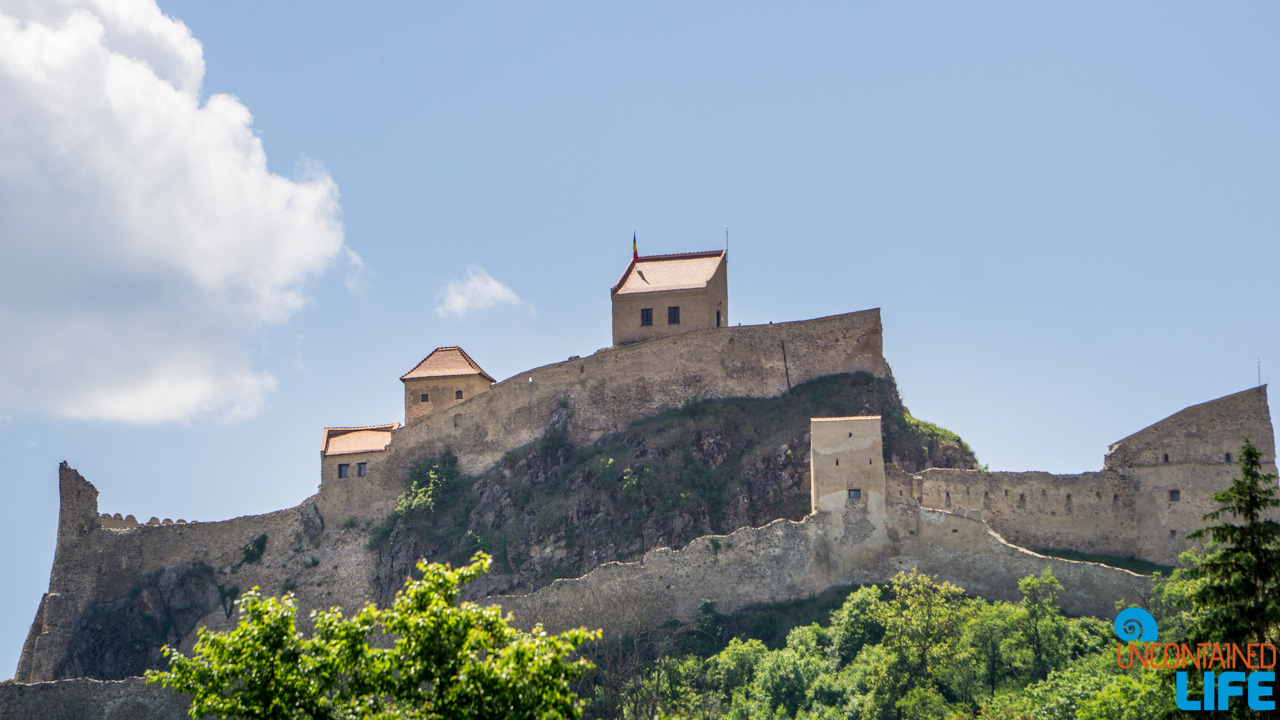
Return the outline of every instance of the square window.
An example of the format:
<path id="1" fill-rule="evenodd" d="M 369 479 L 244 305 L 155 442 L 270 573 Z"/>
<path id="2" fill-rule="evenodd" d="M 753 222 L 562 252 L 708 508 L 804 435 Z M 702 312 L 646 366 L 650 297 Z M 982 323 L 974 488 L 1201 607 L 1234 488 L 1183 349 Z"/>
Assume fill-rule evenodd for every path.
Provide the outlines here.
<path id="1" fill-rule="evenodd" d="M 456 391 L 455 392 L 455 399 L 462 399 L 463 397 L 463 392 L 462 390 L 458 390 Z"/>
<path id="2" fill-rule="evenodd" d="M 429 394 L 425 393 L 423 393 L 420 397 L 420 401 L 421 403 L 425 403 L 429 402 Z"/>
<path id="3" fill-rule="evenodd" d="M 668 324 L 680 324 L 680 307 L 668 307 Z"/>
<path id="4" fill-rule="evenodd" d="M 650 307 L 649 309 L 641 309 L 641 320 L 640 322 L 641 326 L 649 326 L 653 325 L 653 311 Z"/>
<path id="5" fill-rule="evenodd" d="M 349 464 L 340 464 L 337 466 L 338 474 L 339 478 L 349 478 Z"/>
<path id="6" fill-rule="evenodd" d="M 1169 490 L 1169 502 L 1176 502 L 1180 501 L 1180 490 Z"/>
<path id="7" fill-rule="evenodd" d="M 861 499 L 861 489 L 848 489 L 849 498 L 854 499 Z"/>
<path id="8" fill-rule="evenodd" d="M 367 462 L 358 462 L 357 465 L 357 477 L 363 477 L 367 476 Z"/>

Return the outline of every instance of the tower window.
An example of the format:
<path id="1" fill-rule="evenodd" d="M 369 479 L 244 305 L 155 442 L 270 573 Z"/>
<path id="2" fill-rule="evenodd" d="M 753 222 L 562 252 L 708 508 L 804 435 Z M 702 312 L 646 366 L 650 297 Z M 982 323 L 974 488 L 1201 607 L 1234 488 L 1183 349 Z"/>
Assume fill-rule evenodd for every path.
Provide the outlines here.
<path id="1" fill-rule="evenodd" d="M 680 324 L 680 308 L 677 306 L 668 308 L 668 324 Z"/>
<path id="2" fill-rule="evenodd" d="M 429 394 L 427 393 L 422 393 L 420 397 L 420 401 L 421 403 L 425 403 L 429 402 Z"/>
<path id="3" fill-rule="evenodd" d="M 641 316 L 640 322 L 641 326 L 649 326 L 653 325 L 653 310 L 650 308 L 646 308 L 640 310 Z"/>
<path id="4" fill-rule="evenodd" d="M 1169 456 L 1167 453 L 1163 455 L 1163 462 L 1168 464 L 1169 460 Z"/>
<path id="5" fill-rule="evenodd" d="M 455 391 L 455 399 L 463 399 L 463 392 L 462 390 L 459 390 Z"/>
<path id="6" fill-rule="evenodd" d="M 337 466 L 338 474 L 338 478 L 343 479 L 349 477 L 349 464 L 340 464 Z"/>
<path id="7" fill-rule="evenodd" d="M 1169 502 L 1176 502 L 1180 501 L 1180 490 L 1169 490 Z"/>
<path id="8" fill-rule="evenodd" d="M 357 477 L 363 477 L 367 476 L 367 462 L 358 462 L 357 465 Z"/>
<path id="9" fill-rule="evenodd" d="M 716 314 L 716 327 L 720 327 L 721 325 L 721 311 L 717 309 Z"/>

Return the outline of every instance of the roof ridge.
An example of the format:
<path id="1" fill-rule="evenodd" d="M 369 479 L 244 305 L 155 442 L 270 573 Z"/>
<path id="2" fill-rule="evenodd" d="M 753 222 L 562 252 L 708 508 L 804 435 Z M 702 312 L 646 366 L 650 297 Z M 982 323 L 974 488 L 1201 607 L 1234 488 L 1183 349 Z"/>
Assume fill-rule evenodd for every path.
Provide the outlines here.
<path id="1" fill-rule="evenodd" d="M 344 426 L 326 427 L 323 429 L 327 432 L 332 430 L 349 431 L 380 429 L 386 428 L 394 429 L 400 426 L 399 422 L 381 424 L 368 426 Z"/>
<path id="2" fill-rule="evenodd" d="M 670 253 L 655 255 L 642 255 L 638 256 L 638 261 L 654 261 L 670 259 L 691 259 L 705 257 L 712 257 L 725 254 L 727 250 L 710 250 L 708 251 L 698 251 L 678 253 Z"/>
<path id="3" fill-rule="evenodd" d="M 442 377 L 460 375 L 478 374 L 492 382 L 497 381 L 481 368 L 477 362 L 460 346 L 442 346 L 435 349 L 409 371 L 400 377 L 403 382 L 409 378 L 438 354 L 443 352 L 451 354 L 456 352 L 472 372 L 468 373 L 450 373 L 436 376 Z M 422 377 L 428 377 L 432 375 L 423 375 Z M 448 363 L 445 359 L 443 362 Z"/>

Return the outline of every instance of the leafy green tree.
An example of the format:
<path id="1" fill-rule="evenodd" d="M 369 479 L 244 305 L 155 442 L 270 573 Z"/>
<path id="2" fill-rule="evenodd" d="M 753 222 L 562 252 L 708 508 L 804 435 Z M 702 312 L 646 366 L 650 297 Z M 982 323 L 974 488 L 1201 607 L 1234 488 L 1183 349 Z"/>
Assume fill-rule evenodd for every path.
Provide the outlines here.
<path id="1" fill-rule="evenodd" d="M 1277 495 L 1277 474 L 1263 474 L 1260 451 L 1246 438 L 1240 452 L 1240 474 L 1228 488 L 1213 495 L 1220 508 L 1205 515 L 1205 521 L 1220 521 L 1189 534 L 1190 539 L 1210 539 L 1217 547 L 1201 556 L 1194 572 L 1204 580 L 1190 588 L 1190 598 L 1196 607 L 1195 615 L 1186 630 L 1190 639 L 1242 643 L 1280 642 L 1277 631 L 1280 626 L 1280 522 L 1264 517 L 1280 505 Z"/>
<path id="2" fill-rule="evenodd" d="M 831 614 L 831 630 L 832 652 L 839 665 L 845 665 L 851 662 L 864 646 L 878 644 L 884 635 L 884 628 L 874 616 L 872 609 L 882 596 L 880 588 L 876 586 L 865 586 L 850 594 L 841 608 Z"/>
<path id="3" fill-rule="evenodd" d="M 886 630 L 880 646 L 884 651 L 884 663 L 873 669 L 870 683 L 872 712 L 879 717 L 900 718 L 902 711 L 896 704 L 915 688 L 928 687 L 938 690 L 946 687 L 958 664 L 971 662 L 971 657 L 961 641 L 961 631 L 972 609 L 959 587 L 913 570 L 909 573 L 900 572 L 891 579 L 892 597 L 875 605 L 874 614 Z"/>
<path id="4" fill-rule="evenodd" d="M 1046 567 L 1039 576 L 1031 575 L 1019 580 L 1019 589 L 1023 596 L 1017 618 L 1030 660 L 1031 680 L 1041 680 L 1047 677 L 1049 672 L 1060 667 L 1065 658 L 1067 623 L 1058 606 L 1058 598 L 1062 588 L 1058 580 L 1054 577 L 1050 568 Z"/>
<path id="5" fill-rule="evenodd" d="M 1016 670 L 1015 648 L 1023 642 L 1017 627 L 1018 608 L 1006 602 L 990 603 L 978 600 L 974 615 L 967 625 L 965 631 L 965 641 L 972 649 L 976 662 L 972 668 L 975 677 L 989 696 L 994 697 L 998 688 L 1010 679 Z"/>
<path id="6" fill-rule="evenodd" d="M 262 598 L 254 589 L 240 601 L 240 625 L 226 633 L 201 632 L 190 659 L 167 647 L 171 670 L 148 673 L 148 680 L 192 696 L 191 717 L 245 718 L 249 720 L 322 720 L 416 718 L 578 718 L 582 705 L 570 690 L 570 683 L 591 668 L 587 661 L 570 659 L 576 648 L 596 636 L 581 628 L 553 636 L 536 627 L 531 634 L 510 627 L 498 608 L 458 602 L 461 585 L 488 571 L 491 559 L 480 553 L 470 565 L 456 569 L 420 561 L 421 580 L 410 580 L 387 610 L 368 605 L 349 619 L 338 609 L 312 613 L 313 630 L 309 637 L 297 629 L 295 598 Z M 370 646 L 375 636 L 383 647 Z"/>

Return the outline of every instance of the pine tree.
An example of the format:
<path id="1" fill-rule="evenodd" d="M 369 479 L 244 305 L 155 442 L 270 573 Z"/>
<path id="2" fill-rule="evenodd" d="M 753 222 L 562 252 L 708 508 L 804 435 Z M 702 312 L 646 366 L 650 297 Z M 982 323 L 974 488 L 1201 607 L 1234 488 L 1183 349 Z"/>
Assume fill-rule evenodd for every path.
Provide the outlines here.
<path id="1" fill-rule="evenodd" d="M 1220 508 L 1205 515 L 1204 520 L 1218 522 L 1187 535 L 1192 539 L 1210 540 L 1209 550 L 1195 569 L 1203 582 L 1196 583 L 1190 597 L 1198 611 L 1187 635 L 1198 641 L 1249 643 L 1276 642 L 1280 621 L 1280 523 L 1265 517 L 1269 511 L 1280 506 L 1280 499 L 1277 495 L 1277 474 L 1263 474 L 1260 451 L 1246 438 L 1240 453 L 1240 474 L 1227 489 L 1213 495 Z"/>

